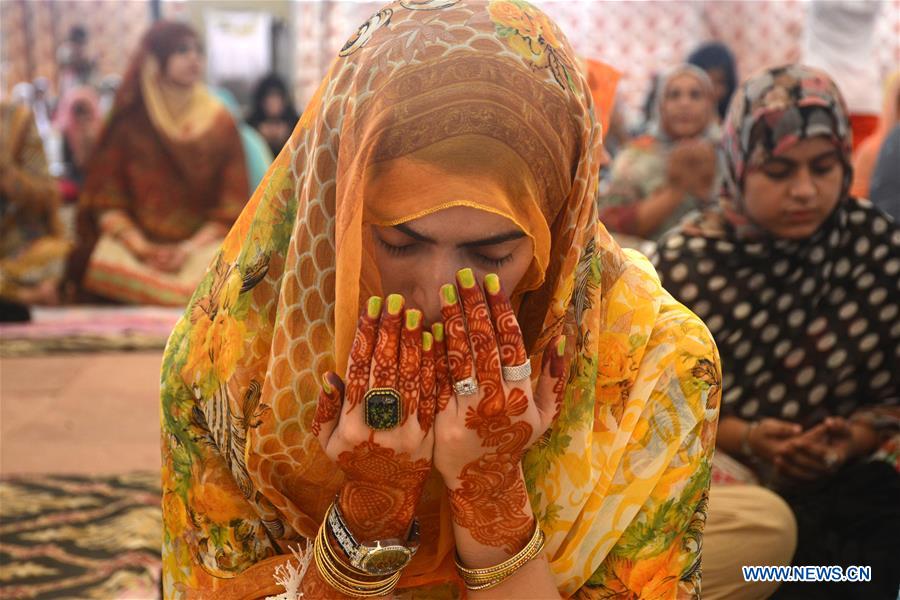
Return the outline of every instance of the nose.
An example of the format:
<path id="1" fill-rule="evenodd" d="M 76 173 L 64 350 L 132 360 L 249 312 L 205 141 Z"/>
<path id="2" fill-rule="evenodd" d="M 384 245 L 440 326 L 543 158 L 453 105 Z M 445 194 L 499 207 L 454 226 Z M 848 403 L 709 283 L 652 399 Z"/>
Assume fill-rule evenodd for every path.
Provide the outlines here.
<path id="1" fill-rule="evenodd" d="M 805 202 L 813 198 L 816 192 L 815 183 L 808 167 L 804 167 L 797 170 L 796 176 L 791 183 L 790 192 L 791 198 Z"/>
<path id="2" fill-rule="evenodd" d="M 444 284 L 455 284 L 457 271 L 465 266 L 451 261 L 440 264 L 429 265 L 429 268 L 423 270 L 412 286 L 411 304 L 422 311 L 426 324 L 433 324 L 441 321 L 441 312 L 440 289 Z"/>

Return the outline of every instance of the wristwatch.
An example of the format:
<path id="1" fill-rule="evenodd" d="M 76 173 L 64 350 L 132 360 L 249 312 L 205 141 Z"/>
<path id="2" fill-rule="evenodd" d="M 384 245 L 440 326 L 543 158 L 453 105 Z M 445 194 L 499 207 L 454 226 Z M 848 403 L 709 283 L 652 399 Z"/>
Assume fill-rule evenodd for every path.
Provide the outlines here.
<path id="1" fill-rule="evenodd" d="M 381 576 L 394 573 L 405 567 L 412 559 L 419 547 L 419 527 L 418 520 L 414 518 L 410 526 L 406 541 L 393 538 L 362 543 L 358 542 L 348 528 L 336 500 L 332 505 L 327 518 L 328 527 L 332 535 L 348 558 L 351 566 L 369 575 Z"/>

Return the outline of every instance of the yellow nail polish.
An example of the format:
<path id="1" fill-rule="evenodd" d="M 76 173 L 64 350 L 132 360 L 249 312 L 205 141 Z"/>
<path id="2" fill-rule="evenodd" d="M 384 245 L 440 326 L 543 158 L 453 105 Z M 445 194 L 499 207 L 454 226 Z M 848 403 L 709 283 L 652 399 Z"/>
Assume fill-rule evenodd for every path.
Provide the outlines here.
<path id="1" fill-rule="evenodd" d="M 422 313 L 418 310 L 414 309 L 406 310 L 406 325 L 407 329 L 412 330 L 416 329 L 421 323 Z"/>
<path id="2" fill-rule="evenodd" d="M 432 325 L 432 334 L 435 341 L 440 342 L 444 341 L 444 327 L 442 323 L 436 323 Z"/>
<path id="3" fill-rule="evenodd" d="M 500 291 L 500 281 L 498 275 L 491 273 L 486 275 L 484 280 L 485 288 L 489 294 L 498 294 Z"/>
<path id="4" fill-rule="evenodd" d="M 381 312 L 383 301 L 381 297 L 375 296 L 369 298 L 367 305 L 367 315 L 371 318 L 377 318 Z"/>
<path id="5" fill-rule="evenodd" d="M 433 345 L 433 337 L 431 333 L 426 331 L 421 335 L 423 335 L 422 340 L 422 347 L 423 351 L 427 352 L 431 350 Z"/>
<path id="6" fill-rule="evenodd" d="M 446 305 L 451 305 L 457 303 L 458 298 L 457 297 L 456 287 L 452 284 L 447 284 L 441 287 L 441 291 L 442 299 Z"/>
<path id="7" fill-rule="evenodd" d="M 557 341 L 556 350 L 557 356 L 562 357 L 565 355 L 566 337 L 562 336 L 558 342 Z"/>
<path id="8" fill-rule="evenodd" d="M 322 388 L 326 394 L 331 394 L 334 390 L 333 386 L 329 383 L 327 378 L 327 374 L 322 375 Z"/>
<path id="9" fill-rule="evenodd" d="M 403 295 L 396 294 L 392 294 L 387 297 L 387 310 L 390 315 L 399 315 L 403 307 L 404 301 Z"/>
<path id="10" fill-rule="evenodd" d="M 457 271 L 457 276 L 458 280 L 462 287 L 467 288 L 471 288 L 475 286 L 475 279 L 473 271 L 469 268 L 465 268 Z"/>

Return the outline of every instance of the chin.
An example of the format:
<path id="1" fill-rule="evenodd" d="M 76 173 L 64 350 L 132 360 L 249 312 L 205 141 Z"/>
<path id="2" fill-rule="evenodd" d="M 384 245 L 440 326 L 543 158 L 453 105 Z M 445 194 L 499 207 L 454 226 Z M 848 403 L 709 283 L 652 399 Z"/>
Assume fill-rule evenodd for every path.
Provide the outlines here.
<path id="1" fill-rule="evenodd" d="M 795 240 L 800 240 L 808 238 L 815 234 L 821 226 L 821 222 L 813 224 L 795 225 L 789 225 L 782 228 L 776 235 L 781 238 Z"/>

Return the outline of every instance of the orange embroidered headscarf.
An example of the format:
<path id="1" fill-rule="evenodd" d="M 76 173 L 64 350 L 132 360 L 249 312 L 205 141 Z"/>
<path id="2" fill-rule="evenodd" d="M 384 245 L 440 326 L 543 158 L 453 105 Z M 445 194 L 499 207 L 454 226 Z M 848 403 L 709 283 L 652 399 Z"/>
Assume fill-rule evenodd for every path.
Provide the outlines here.
<path id="1" fill-rule="evenodd" d="M 298 123 L 297 128 L 226 239 L 218 257 L 169 341 L 163 367 L 164 588 L 168 596 L 243 598 L 279 593 L 272 572 L 293 559 L 287 549 L 314 535 L 343 478 L 310 431 L 323 372 L 344 372 L 362 301 L 383 292 L 368 242 L 368 224 L 397 224 L 451 206 L 464 205 L 503 215 L 516 223 L 534 242 L 533 264 L 512 297 L 532 361 L 539 365 L 544 347 L 560 331 L 569 335 L 571 370 L 563 408 L 544 443 L 530 450 L 525 462 L 526 480 L 561 592 L 571 595 L 608 562 L 629 526 L 637 527 L 674 496 L 686 507 L 670 523 L 677 531 L 645 552 L 671 587 L 698 577 L 699 549 L 683 540 L 703 502 L 718 399 L 716 354 L 702 324 L 665 294 L 644 257 L 627 257 L 595 219 L 601 132 L 588 87 L 563 36 L 544 14 L 521 0 L 399 0 L 378 12 L 348 41 Z M 445 489 L 434 475 L 417 509 L 424 544 L 401 578 L 400 588 L 454 584 L 452 533 Z M 700 364 L 709 365 L 702 381 L 678 386 Z M 630 577 L 610 570 L 609 579 Z"/>

